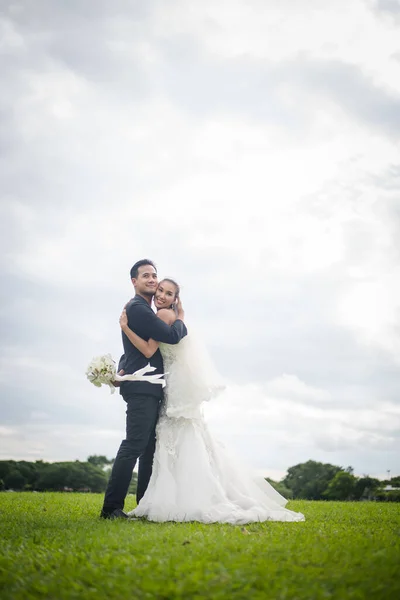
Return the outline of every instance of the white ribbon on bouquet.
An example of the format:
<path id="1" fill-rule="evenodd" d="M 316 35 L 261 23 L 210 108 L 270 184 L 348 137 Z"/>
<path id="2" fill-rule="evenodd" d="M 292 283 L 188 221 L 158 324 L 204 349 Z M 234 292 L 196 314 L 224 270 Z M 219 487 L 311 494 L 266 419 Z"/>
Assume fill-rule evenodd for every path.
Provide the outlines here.
<path id="1" fill-rule="evenodd" d="M 118 375 L 117 373 L 115 376 L 115 381 L 121 382 L 128 381 L 144 381 L 153 384 L 160 384 L 164 388 L 166 384 L 165 380 L 160 378 L 169 373 L 165 373 L 150 375 L 145 374 L 156 370 L 156 367 L 151 366 L 149 362 L 148 365 L 136 371 L 132 374 Z"/>

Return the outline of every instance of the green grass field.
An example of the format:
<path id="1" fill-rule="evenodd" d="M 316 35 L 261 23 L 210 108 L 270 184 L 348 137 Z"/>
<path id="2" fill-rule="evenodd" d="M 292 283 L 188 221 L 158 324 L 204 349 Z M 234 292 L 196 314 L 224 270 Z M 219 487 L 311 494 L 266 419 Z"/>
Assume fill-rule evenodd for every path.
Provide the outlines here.
<path id="1" fill-rule="evenodd" d="M 68 599 L 79 598 L 100 600 L 130 598 L 167 599 L 179 598 L 304 600 L 323 599 L 400 599 L 400 505 L 387 503 L 290 502 L 290 508 L 304 512 L 306 523 L 266 523 L 243 526 L 186 524 L 157 524 L 141 521 L 105 521 L 98 518 L 103 496 L 94 494 L 18 493 L 0 493 L 0 598 L 14 600 L 34 598 Z M 129 496 L 126 509 L 134 508 L 134 498 Z"/>

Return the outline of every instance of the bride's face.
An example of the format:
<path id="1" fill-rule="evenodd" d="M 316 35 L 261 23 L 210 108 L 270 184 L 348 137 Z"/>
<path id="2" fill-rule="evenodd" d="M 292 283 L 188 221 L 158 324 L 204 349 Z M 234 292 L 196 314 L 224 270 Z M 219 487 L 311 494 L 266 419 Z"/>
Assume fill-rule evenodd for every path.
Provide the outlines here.
<path id="1" fill-rule="evenodd" d="M 176 287 L 171 282 L 165 281 L 161 281 L 158 286 L 154 298 L 154 303 L 157 309 L 164 308 L 170 308 L 176 299 Z"/>

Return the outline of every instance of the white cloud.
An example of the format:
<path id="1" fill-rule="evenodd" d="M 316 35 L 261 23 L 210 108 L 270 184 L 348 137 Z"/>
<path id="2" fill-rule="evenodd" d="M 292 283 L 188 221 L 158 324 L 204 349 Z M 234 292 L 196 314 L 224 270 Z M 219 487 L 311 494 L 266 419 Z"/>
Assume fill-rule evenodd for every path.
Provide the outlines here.
<path id="1" fill-rule="evenodd" d="M 352 286 L 348 288 L 339 301 L 338 308 L 339 321 L 354 331 L 364 343 L 370 346 L 376 345 L 387 351 L 396 362 L 400 361 L 400 333 L 399 326 L 400 304 L 400 286 L 398 269 L 394 269 L 392 273 L 380 275 L 372 280 L 354 282 Z"/>
<path id="2" fill-rule="evenodd" d="M 207 418 L 213 431 L 228 444 L 241 448 L 242 454 L 270 472 L 278 466 L 284 471 L 286 458 L 290 455 L 297 463 L 311 456 L 318 460 L 334 463 L 338 454 L 351 456 L 360 453 L 371 460 L 371 469 L 375 467 L 373 457 L 375 452 L 387 452 L 386 458 L 394 457 L 399 445 L 400 415 L 400 405 L 375 399 L 366 400 L 364 406 L 355 405 L 356 398 L 350 394 L 347 398 L 348 406 L 335 405 L 335 400 L 327 391 L 313 388 L 293 375 L 284 375 L 269 382 L 264 387 L 253 385 L 229 387 L 219 400 L 205 407 Z M 250 430 L 254 436 L 251 442 L 247 435 Z M 303 458 L 296 461 L 294 457 L 299 454 Z"/>
<path id="3" fill-rule="evenodd" d="M 278 0 L 266 3 L 261 0 L 247 2 L 243 0 L 214 2 L 210 0 L 186 10 L 184 0 L 164 6 L 155 16 L 158 35 L 168 36 L 192 35 L 207 52 L 217 59 L 237 59 L 245 56 L 278 64 L 297 55 L 329 59 L 336 59 L 363 66 L 371 72 L 378 81 L 399 89 L 399 65 L 393 56 L 399 49 L 397 28 L 395 24 L 377 19 L 364 0 L 355 0 L 350 4 L 345 0 L 328 5 L 315 0 L 305 3 Z M 379 44 L 371 44 L 371 39 L 379 39 Z"/>

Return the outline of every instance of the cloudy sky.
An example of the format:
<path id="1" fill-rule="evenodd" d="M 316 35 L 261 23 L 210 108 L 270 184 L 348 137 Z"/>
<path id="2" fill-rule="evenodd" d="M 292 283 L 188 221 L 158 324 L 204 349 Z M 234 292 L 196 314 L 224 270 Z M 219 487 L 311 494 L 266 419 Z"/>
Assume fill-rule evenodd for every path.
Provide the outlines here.
<path id="1" fill-rule="evenodd" d="M 134 292 L 128 275 L 132 263 L 145 256 L 156 260 L 160 273 L 180 280 L 188 325 L 202 336 L 229 388 L 205 413 L 214 433 L 260 472 L 279 478 L 289 466 L 311 459 L 354 467 L 356 474 L 400 474 L 400 162 L 400 0 L 167 0 L 2 1 L 0 10 L 0 67 L 1 293 L 0 458 L 60 460 L 84 459 L 92 453 L 114 456 L 124 432 L 124 404 L 120 396 L 92 387 L 84 376 L 90 358 L 110 351 L 116 359 L 122 353 L 118 318 L 122 307 Z"/>

